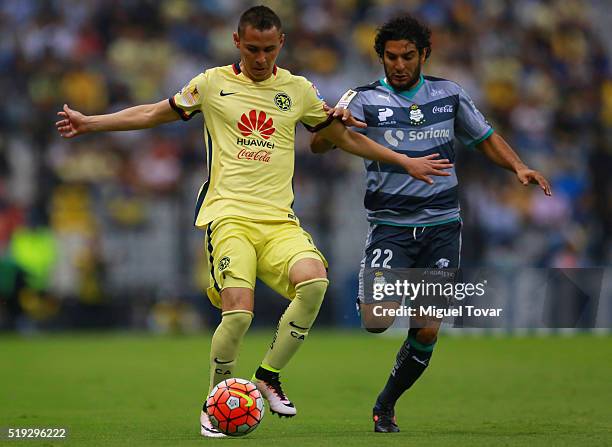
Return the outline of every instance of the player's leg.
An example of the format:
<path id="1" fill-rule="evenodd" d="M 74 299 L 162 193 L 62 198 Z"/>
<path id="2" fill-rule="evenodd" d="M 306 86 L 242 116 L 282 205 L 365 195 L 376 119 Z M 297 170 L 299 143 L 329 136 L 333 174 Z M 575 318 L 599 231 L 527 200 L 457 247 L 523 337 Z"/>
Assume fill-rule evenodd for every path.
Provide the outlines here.
<path id="1" fill-rule="evenodd" d="M 222 220 L 221 222 L 210 225 L 206 233 L 205 242 L 210 271 L 210 286 L 207 294 L 214 305 L 221 308 L 222 318 L 212 337 L 210 355 L 210 374 L 209 391 L 221 381 L 235 376 L 235 371 L 240 346 L 253 318 L 255 273 L 256 269 L 256 254 L 247 229 L 240 221 Z M 204 437 L 220 437 L 221 433 L 214 429 L 203 408 L 201 415 L 201 432 Z"/>
<path id="2" fill-rule="evenodd" d="M 296 414 L 296 408 L 286 396 L 280 384 L 279 373 L 293 357 L 305 340 L 318 314 L 328 283 L 324 259 L 313 244 L 309 235 L 296 224 L 283 224 L 278 228 L 270 242 L 260 256 L 259 276 L 265 283 L 284 296 L 292 300 L 279 321 L 276 333 L 269 349 L 255 375 L 258 386 L 269 402 L 271 410 L 283 416 L 292 416 Z"/>
<path id="3" fill-rule="evenodd" d="M 404 228 L 386 225 L 371 224 L 366 239 L 363 258 L 360 265 L 359 278 L 359 286 L 357 300 L 357 309 L 361 319 L 362 325 L 369 333 L 382 333 L 392 325 L 395 320 L 394 313 L 387 311 L 398 309 L 401 304 L 402 297 L 392 297 L 386 296 L 380 301 L 373 296 L 373 288 L 380 280 L 384 283 L 393 281 L 393 269 L 404 269 L 411 266 L 419 249 L 409 240 L 410 232 Z"/>
<path id="4" fill-rule="evenodd" d="M 382 432 L 394 432 L 399 431 L 394 419 L 394 408 L 395 404 L 402 394 L 413 386 L 416 381 L 420 378 L 429 365 L 436 343 L 441 320 L 430 317 L 416 317 L 411 320 L 408 336 L 402 345 L 396 357 L 395 363 L 385 386 L 379 395 L 374 408 L 375 422 L 375 431 Z M 425 228 L 421 233 L 417 232 L 417 238 L 423 245 L 421 250 L 415 261 L 415 268 L 423 268 L 423 273 L 428 269 L 444 268 L 456 273 L 460 263 L 461 227 L 461 222 L 454 222 L 449 224 Z M 426 304 L 433 304 L 439 307 L 447 305 L 445 297 L 439 297 L 429 296 Z M 440 275 L 433 275 L 437 282 Z"/>
<path id="5" fill-rule="evenodd" d="M 211 342 L 210 361 L 211 369 L 209 391 L 216 385 L 223 380 L 234 377 L 235 370 L 240 346 L 253 318 L 254 294 L 252 289 L 243 287 L 227 287 L 222 289 L 221 295 L 222 307 L 222 318 L 213 335 Z"/>
<path id="6" fill-rule="evenodd" d="M 399 428 L 395 419 L 394 408 L 397 401 L 403 393 L 413 386 L 427 368 L 434 349 L 440 322 L 435 323 L 428 321 L 427 326 L 409 329 L 407 337 L 396 356 L 395 363 L 383 389 L 378 396 L 373 410 L 373 414 L 376 432 L 398 432 Z"/>
<path id="7" fill-rule="evenodd" d="M 358 293 L 356 303 L 357 311 L 360 316 L 363 328 L 371 333 L 381 333 L 387 330 L 395 321 L 394 313 L 388 311 L 398 309 L 402 302 L 387 299 L 379 301 L 373 301 L 372 290 L 366 290 L 366 282 L 370 288 L 375 279 L 370 277 L 375 274 L 385 273 L 379 271 L 375 271 L 371 264 L 376 255 L 374 252 L 382 251 L 385 249 L 378 246 L 378 243 L 366 243 L 365 252 L 360 267 Z"/>
<path id="8" fill-rule="evenodd" d="M 325 267 L 321 259 L 303 258 L 293 264 L 289 272 L 289 280 L 295 289 L 295 296 L 280 319 L 275 338 L 262 363 L 276 370 L 282 369 L 289 361 L 303 343 L 318 314 L 319 310 L 324 298 L 328 283 Z"/>

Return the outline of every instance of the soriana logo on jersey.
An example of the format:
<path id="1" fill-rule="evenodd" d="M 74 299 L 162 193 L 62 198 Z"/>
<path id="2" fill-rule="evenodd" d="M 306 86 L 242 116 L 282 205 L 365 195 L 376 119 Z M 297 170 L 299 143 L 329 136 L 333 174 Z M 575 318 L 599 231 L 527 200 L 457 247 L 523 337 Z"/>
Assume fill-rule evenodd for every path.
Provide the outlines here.
<path id="1" fill-rule="evenodd" d="M 270 139 L 276 131 L 272 117 L 267 116 L 264 111 L 251 110 L 247 113 L 243 113 L 237 125 L 243 137 L 238 137 L 236 143 L 242 147 L 237 156 L 238 159 L 246 159 L 264 162 L 269 162 L 272 153 L 267 149 L 274 149 L 275 145 Z"/>

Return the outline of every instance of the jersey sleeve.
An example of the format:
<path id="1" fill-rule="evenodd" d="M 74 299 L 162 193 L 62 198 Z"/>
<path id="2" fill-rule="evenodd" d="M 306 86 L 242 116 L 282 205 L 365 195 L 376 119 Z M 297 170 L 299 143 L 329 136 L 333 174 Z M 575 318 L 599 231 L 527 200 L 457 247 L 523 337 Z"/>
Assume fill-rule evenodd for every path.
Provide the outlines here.
<path id="1" fill-rule="evenodd" d="M 345 92 L 336 105 L 336 108 L 348 108 L 350 111 L 353 117 L 359 121 L 365 122 L 365 117 L 363 109 L 363 101 L 359 91 L 350 89 L 346 92 Z M 354 127 L 353 130 L 359 133 L 366 135 L 367 133 L 367 128 L 360 128 Z"/>
<path id="2" fill-rule="evenodd" d="M 190 120 L 194 115 L 200 112 L 202 107 L 204 98 L 206 95 L 206 89 L 208 81 L 208 72 L 202 73 L 195 77 L 178 92 L 176 94 L 169 98 L 170 105 L 179 115 L 184 121 Z"/>
<path id="3" fill-rule="evenodd" d="M 346 92 L 345 92 L 336 105 L 336 108 L 345 108 L 349 109 L 351 113 L 357 120 L 361 121 L 365 121 L 363 109 L 363 104 L 359 92 L 355 90 L 350 89 Z"/>
<path id="4" fill-rule="evenodd" d="M 300 120 L 307 130 L 311 132 L 316 132 L 327 126 L 333 121 L 333 117 L 329 117 L 323 108 L 324 102 L 318 90 L 314 84 L 306 82 L 306 88 L 303 97 L 303 106 Z"/>
<path id="5" fill-rule="evenodd" d="M 493 128 L 478 109 L 467 93 L 460 87 L 459 95 L 458 108 L 455 123 L 455 134 L 459 141 L 468 147 L 472 147 L 480 143 L 489 137 L 493 132 Z"/>

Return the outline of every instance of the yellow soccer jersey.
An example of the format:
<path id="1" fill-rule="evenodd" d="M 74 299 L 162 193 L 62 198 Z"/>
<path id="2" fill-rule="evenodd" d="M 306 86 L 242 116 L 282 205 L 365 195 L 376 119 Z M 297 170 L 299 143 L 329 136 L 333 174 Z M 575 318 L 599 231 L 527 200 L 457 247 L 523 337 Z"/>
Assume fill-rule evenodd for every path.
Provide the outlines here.
<path id="1" fill-rule="evenodd" d="M 331 122 L 323 109 L 323 103 L 315 87 L 303 77 L 292 75 L 289 71 L 276 67 L 271 77 L 261 82 L 254 82 L 244 74 L 237 63 L 232 65 L 210 69 L 192 79 L 181 91 L 169 99 L 171 105 L 185 121 L 201 111 L 204 117 L 204 137 L 207 154 L 209 175 L 198 196 L 196 208 L 195 225 L 201 227 L 221 217 L 236 216 L 255 220 L 278 221 L 295 220 L 291 207 L 294 199 L 293 188 L 295 126 L 301 121 L 310 132 L 318 130 Z"/>

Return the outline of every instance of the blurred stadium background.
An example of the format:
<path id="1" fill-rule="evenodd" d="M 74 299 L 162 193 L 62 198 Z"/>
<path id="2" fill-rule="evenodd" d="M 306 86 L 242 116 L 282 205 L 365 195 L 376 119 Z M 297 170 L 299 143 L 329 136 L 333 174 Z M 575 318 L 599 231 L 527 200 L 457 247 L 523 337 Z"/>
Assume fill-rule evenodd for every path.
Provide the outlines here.
<path id="1" fill-rule="evenodd" d="M 167 0 L 162 2 L 135 0 L 4 0 L 0 2 L 0 86 L 6 97 L 0 106 L 0 328 L 25 332 L 71 328 L 130 328 L 169 332 L 189 332 L 212 326 L 218 317 L 202 293 L 206 278 L 201 233 L 191 226 L 195 195 L 207 172 L 200 119 L 145 131 L 91 135 L 67 141 L 59 138 L 53 125 L 63 102 L 89 115 L 168 98 L 196 74 L 212 66 L 232 63 L 239 57 L 230 39 L 240 13 L 251 3 L 232 0 Z M 371 82 L 383 74 L 372 49 L 376 27 L 400 11 L 410 11 L 425 20 L 433 29 L 433 53 L 425 73 L 455 80 L 466 89 L 497 130 L 509 140 L 527 163 L 544 172 L 552 182 L 555 195 L 549 200 L 535 188 L 523 189 L 510 174 L 494 167 L 479 154 L 460 148 L 458 161 L 464 222 L 462 263 L 466 266 L 608 267 L 612 259 L 612 103 L 610 3 L 605 0 L 406 0 L 399 2 L 380 0 L 266 1 L 280 15 L 288 38 L 278 64 L 313 81 L 329 103 L 334 103 L 347 88 Z M 355 326 L 354 295 L 366 224 L 362 207 L 363 167 L 361 160 L 338 152 L 319 157 L 309 153 L 307 132 L 299 128 L 296 150 L 295 211 L 330 262 L 331 287 L 318 324 Z M 274 324 L 285 303 L 266 288 L 258 288 L 256 325 Z"/>

